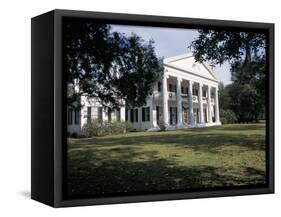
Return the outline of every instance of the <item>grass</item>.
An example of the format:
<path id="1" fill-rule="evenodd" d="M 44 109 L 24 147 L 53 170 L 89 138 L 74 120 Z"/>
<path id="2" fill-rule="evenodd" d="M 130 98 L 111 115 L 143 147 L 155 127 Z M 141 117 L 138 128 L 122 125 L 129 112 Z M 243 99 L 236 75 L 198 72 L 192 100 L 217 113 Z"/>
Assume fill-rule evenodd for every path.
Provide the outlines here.
<path id="1" fill-rule="evenodd" d="M 131 192 L 143 192 L 177 190 L 183 189 L 190 190 L 197 188 L 252 185 L 265 183 L 265 123 L 260 124 L 226 125 L 201 129 L 191 129 L 163 132 L 139 132 L 95 138 L 81 139 L 68 139 L 68 196 L 87 195 L 98 195 Z"/>

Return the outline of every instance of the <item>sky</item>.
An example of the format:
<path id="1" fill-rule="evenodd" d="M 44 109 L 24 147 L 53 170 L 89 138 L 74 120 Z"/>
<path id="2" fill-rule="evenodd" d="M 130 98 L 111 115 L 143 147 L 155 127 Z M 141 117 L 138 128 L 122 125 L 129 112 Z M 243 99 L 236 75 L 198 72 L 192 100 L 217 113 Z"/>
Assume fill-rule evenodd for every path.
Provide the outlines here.
<path id="1" fill-rule="evenodd" d="M 142 37 L 146 41 L 152 39 L 156 42 L 154 43 L 156 55 L 159 57 L 163 57 L 165 58 L 183 54 L 186 53 L 190 53 L 191 51 L 188 47 L 191 42 L 198 37 L 198 32 L 194 29 L 167 28 L 159 27 L 132 26 L 124 25 L 111 25 L 112 29 L 111 31 L 117 31 L 129 36 L 134 33 Z M 213 70 L 219 80 L 223 82 L 225 85 L 231 83 L 230 78 L 231 78 L 230 67 L 228 63 L 224 63 L 222 66 L 217 65 Z"/>

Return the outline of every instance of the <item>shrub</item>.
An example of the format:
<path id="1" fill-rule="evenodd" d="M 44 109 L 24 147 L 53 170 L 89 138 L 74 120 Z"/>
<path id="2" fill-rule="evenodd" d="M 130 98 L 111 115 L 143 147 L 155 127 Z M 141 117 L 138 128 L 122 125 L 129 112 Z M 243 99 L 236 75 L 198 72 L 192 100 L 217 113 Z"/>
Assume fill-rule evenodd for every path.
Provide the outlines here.
<path id="1" fill-rule="evenodd" d="M 72 132 L 67 132 L 67 137 L 74 138 L 81 138 L 86 137 L 84 135 L 76 133 L 77 132 L 70 133 Z"/>
<path id="2" fill-rule="evenodd" d="M 77 138 L 78 138 L 78 134 L 74 132 L 74 133 L 71 134 L 70 137 Z"/>
<path id="3" fill-rule="evenodd" d="M 82 129 L 82 131 L 83 135 L 87 137 L 98 136 L 104 136 L 113 134 L 117 134 L 124 133 L 128 131 L 129 131 L 130 126 L 129 123 L 125 122 L 104 122 L 102 123 L 96 120 L 92 120 L 91 122 L 84 125 Z"/>
<path id="4" fill-rule="evenodd" d="M 237 122 L 237 117 L 233 111 L 228 109 L 229 110 L 221 110 L 220 113 L 220 119 L 222 124 L 232 124 Z"/>
<path id="5" fill-rule="evenodd" d="M 132 131 L 132 124 L 129 122 L 124 122 L 125 127 L 125 131 L 128 132 Z"/>

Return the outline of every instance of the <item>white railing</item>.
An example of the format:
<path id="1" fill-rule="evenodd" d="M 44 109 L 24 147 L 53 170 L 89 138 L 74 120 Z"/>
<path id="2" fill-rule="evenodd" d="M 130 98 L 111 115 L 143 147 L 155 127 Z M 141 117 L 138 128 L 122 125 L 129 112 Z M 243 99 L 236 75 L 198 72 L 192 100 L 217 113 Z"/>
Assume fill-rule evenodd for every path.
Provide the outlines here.
<path id="1" fill-rule="evenodd" d="M 177 100 L 177 94 L 178 93 L 169 91 L 167 92 L 168 100 Z M 155 99 L 159 99 L 163 97 L 163 96 L 162 92 L 156 91 L 155 90 L 153 94 Z M 182 101 L 188 102 L 189 100 L 189 95 L 185 93 L 181 93 Z M 194 103 L 198 103 L 199 101 L 199 97 L 195 95 L 192 96 L 192 100 Z M 202 97 L 203 104 L 204 103 L 208 103 L 208 97 Z M 215 100 L 214 98 L 211 98 L 211 103 L 214 104 Z"/>

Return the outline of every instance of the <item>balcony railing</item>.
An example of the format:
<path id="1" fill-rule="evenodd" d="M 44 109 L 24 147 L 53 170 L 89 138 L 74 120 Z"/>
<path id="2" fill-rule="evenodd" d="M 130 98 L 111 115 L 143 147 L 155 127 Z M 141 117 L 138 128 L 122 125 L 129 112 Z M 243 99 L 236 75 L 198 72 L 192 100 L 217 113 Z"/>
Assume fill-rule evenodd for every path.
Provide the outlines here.
<path id="1" fill-rule="evenodd" d="M 168 96 L 168 100 L 173 100 L 171 101 L 177 100 L 177 93 L 175 92 L 168 91 L 167 96 Z M 188 102 L 189 100 L 189 95 L 185 93 L 181 93 L 182 101 Z M 154 92 L 154 97 L 157 99 L 162 98 L 162 92 Z M 194 103 L 198 103 L 199 101 L 199 97 L 195 95 L 193 95 L 192 100 Z M 202 97 L 203 104 L 204 103 L 208 103 L 208 97 Z M 211 103 L 214 104 L 214 98 L 211 98 Z"/>

